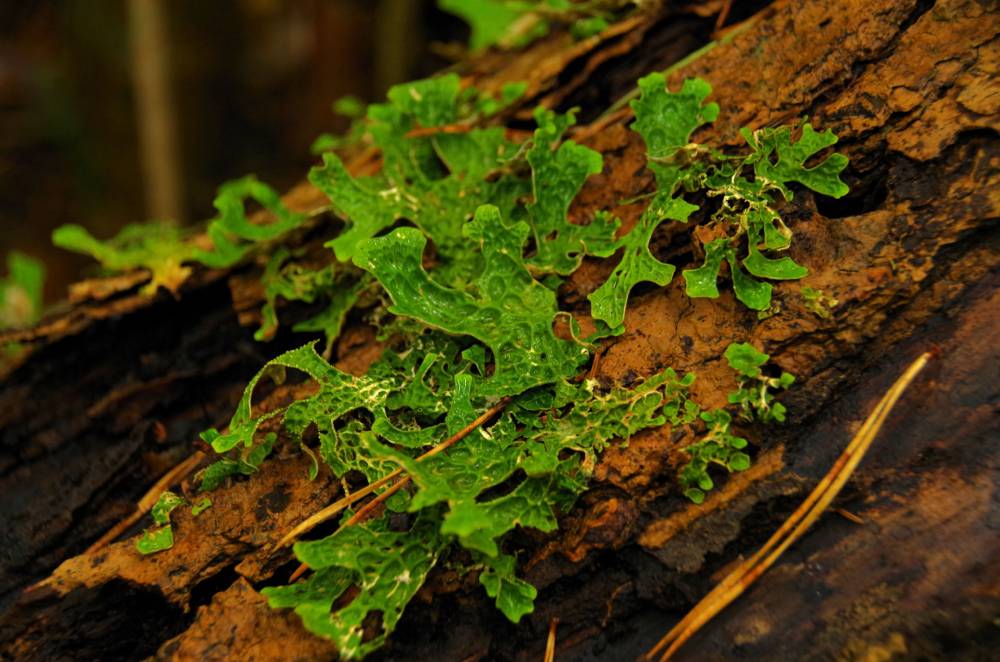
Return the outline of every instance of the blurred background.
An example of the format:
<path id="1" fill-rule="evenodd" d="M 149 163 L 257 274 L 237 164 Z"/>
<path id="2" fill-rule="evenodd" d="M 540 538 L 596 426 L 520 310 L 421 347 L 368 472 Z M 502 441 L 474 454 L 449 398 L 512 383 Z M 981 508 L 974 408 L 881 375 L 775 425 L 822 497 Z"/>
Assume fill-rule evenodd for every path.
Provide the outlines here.
<path id="1" fill-rule="evenodd" d="M 0 0 L 0 257 L 15 249 L 42 260 L 46 267 L 45 300 L 61 299 L 67 285 L 93 268 L 93 261 L 52 247 L 49 236 L 55 227 L 68 223 L 82 224 L 100 238 L 109 237 L 127 223 L 156 218 L 191 223 L 212 217 L 215 188 L 225 180 L 253 172 L 280 191 L 302 179 L 315 158 L 308 149 L 319 133 L 344 131 L 349 121 L 332 113 L 331 102 L 347 94 L 365 101 L 381 99 L 390 84 L 425 76 L 451 63 L 438 54 L 469 36 L 463 21 L 438 11 L 433 0 Z"/>

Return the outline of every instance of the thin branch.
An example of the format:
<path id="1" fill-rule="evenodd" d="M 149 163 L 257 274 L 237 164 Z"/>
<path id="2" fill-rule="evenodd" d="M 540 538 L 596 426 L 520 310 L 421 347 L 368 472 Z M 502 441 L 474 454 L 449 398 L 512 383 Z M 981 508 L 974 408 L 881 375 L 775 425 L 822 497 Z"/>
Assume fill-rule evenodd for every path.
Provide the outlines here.
<path id="1" fill-rule="evenodd" d="M 406 133 L 404 137 L 409 139 L 413 138 L 433 136 L 443 134 L 458 134 L 470 132 L 474 127 L 473 123 L 466 122 L 458 123 L 433 127 L 417 127 Z"/>
<path id="2" fill-rule="evenodd" d="M 642 658 L 649 662 L 663 651 L 659 659 L 663 662 L 670 659 L 683 644 L 698 632 L 703 625 L 747 590 L 820 516 L 839 493 L 864 456 L 890 412 L 904 392 L 931 358 L 931 353 L 925 353 L 915 360 L 886 393 L 830 470 L 805 500 L 758 552 L 741 564 L 710 592 Z"/>
<path id="3" fill-rule="evenodd" d="M 304 575 L 309 568 L 306 564 L 302 563 L 296 569 L 292 574 L 289 579 L 288 583 L 291 584 L 295 582 Z"/>
<path id="4" fill-rule="evenodd" d="M 864 519 L 857 515 L 843 508 L 837 508 L 833 511 L 846 519 L 856 524 L 861 525 L 865 525 L 866 523 Z"/>

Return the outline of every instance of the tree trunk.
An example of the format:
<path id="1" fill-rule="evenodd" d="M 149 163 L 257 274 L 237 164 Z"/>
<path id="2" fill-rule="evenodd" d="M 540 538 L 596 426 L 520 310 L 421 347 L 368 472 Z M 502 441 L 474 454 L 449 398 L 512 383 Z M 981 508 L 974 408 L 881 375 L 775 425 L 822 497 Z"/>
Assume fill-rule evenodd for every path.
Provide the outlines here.
<path id="1" fill-rule="evenodd" d="M 805 284 L 839 299 L 833 319 L 821 319 L 803 305 L 797 282 L 775 288 L 782 314 L 761 320 L 725 293 L 715 301 L 686 298 L 682 282 L 633 292 L 624 333 L 601 352 L 597 378 L 624 384 L 666 366 L 699 372 L 694 394 L 707 406 L 719 405 L 727 369 L 719 358 L 732 339 L 748 339 L 799 379 L 784 401 L 791 415 L 785 426 L 750 429 L 755 465 L 729 478 L 699 507 L 680 497 L 674 474 L 684 455 L 668 428 L 648 431 L 605 453 L 591 488 L 552 536 L 525 535 L 533 554 L 521 569 L 540 592 L 535 612 L 514 627 L 487 601 L 475 579 L 441 568 L 434 572 L 378 659 L 540 659 L 551 618 L 559 618 L 557 659 L 630 659 L 648 649 L 741 557 L 755 550 L 815 485 L 893 380 L 918 353 L 935 349 L 933 364 L 904 397 L 836 506 L 861 517 L 863 524 L 830 512 L 757 584 L 681 650 L 682 659 L 848 659 L 931 658 L 988 659 L 999 641 L 1000 573 L 992 558 L 999 547 L 1000 348 L 993 339 L 1000 319 L 1000 97 L 997 5 L 985 0 L 809 0 L 742 5 L 742 31 L 671 73 L 671 88 L 690 75 L 710 80 L 722 113 L 705 138 L 737 145 L 739 127 L 782 125 L 805 115 L 839 135 L 852 193 L 837 202 L 800 192 L 786 211 L 797 235 L 791 256 L 811 269 Z M 251 325 L 262 294 L 252 286 L 259 264 L 227 272 L 200 270 L 176 298 L 138 294 L 138 275 L 83 283 L 70 305 L 32 331 L 8 336 L 30 346 L 30 354 L 0 385 L 0 515 L 3 521 L 0 585 L 0 649 L 5 659 L 330 659 L 334 648 L 304 631 L 294 614 L 270 610 L 256 589 L 286 580 L 294 564 L 289 553 L 269 558 L 269 548 L 291 527 L 332 500 L 339 483 L 327 473 L 309 483 L 303 457 L 292 451 L 267 461 L 257 476 L 213 493 L 214 506 L 198 518 L 176 510 L 174 549 L 142 559 L 127 538 L 89 556 L 81 552 L 130 510 L 158 476 L 192 452 L 199 430 L 225 424 L 248 379 L 268 358 L 303 341 L 284 333 L 268 346 L 253 342 Z M 631 227 L 643 205 L 621 203 L 651 189 L 642 140 L 628 129 L 630 111 L 603 112 L 645 73 L 665 69 L 707 42 L 720 2 L 668 5 L 626 20 L 594 39 L 576 43 L 559 33 L 517 54 L 490 53 L 465 65 L 464 74 L 483 89 L 527 79 L 529 94 L 509 120 L 516 124 L 537 104 L 582 108 L 576 139 L 604 154 L 605 172 L 589 180 L 570 217 L 609 208 Z M 587 312 L 585 296 L 611 271 L 615 260 L 586 261 L 559 294 L 565 305 Z M 356 327 L 341 338 L 335 355 L 348 369 L 376 350 L 371 335 Z M 654 254 L 691 261 L 688 238 L 662 228 L 654 237 Z M 316 206 L 320 194 L 304 184 L 285 198 L 295 210 Z M 267 401 L 287 401 L 299 386 L 275 386 Z M 318 225 L 295 239 L 321 251 Z"/>

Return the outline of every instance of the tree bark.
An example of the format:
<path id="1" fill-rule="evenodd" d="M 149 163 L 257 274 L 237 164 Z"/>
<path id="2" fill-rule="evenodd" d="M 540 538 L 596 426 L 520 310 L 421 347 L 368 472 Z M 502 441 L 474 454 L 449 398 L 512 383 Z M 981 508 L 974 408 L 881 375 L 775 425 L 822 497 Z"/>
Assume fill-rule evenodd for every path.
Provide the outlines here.
<path id="1" fill-rule="evenodd" d="M 551 618 L 558 617 L 557 659 L 630 659 L 650 648 L 740 557 L 753 553 L 823 475 L 889 385 L 916 354 L 934 348 L 936 360 L 901 401 L 837 505 L 862 518 L 862 525 L 830 512 L 759 582 L 682 649 L 681 659 L 790 659 L 989 658 L 998 644 L 1000 573 L 992 559 L 999 542 L 1000 349 L 993 340 L 1000 317 L 1000 97 L 997 5 L 975 0 L 811 0 L 753 4 L 738 34 L 671 73 L 671 88 L 690 75 L 710 80 L 723 113 L 698 141 L 739 144 L 738 127 L 786 124 L 804 115 L 841 137 L 837 148 L 849 156 L 850 195 L 836 202 L 800 190 L 784 212 L 796 235 L 791 256 L 811 270 L 806 280 L 774 289 L 782 313 L 761 321 L 727 294 L 714 301 L 688 299 L 679 283 L 633 291 L 624 334 L 601 350 L 598 379 L 625 384 L 667 366 L 699 373 L 693 394 L 706 406 L 722 405 L 731 379 L 720 357 L 729 341 L 748 339 L 799 380 L 783 399 L 791 418 L 783 427 L 749 428 L 755 466 L 726 480 L 698 507 L 680 497 L 675 478 L 685 441 L 666 428 L 648 431 L 605 453 L 591 489 L 551 536 L 522 535 L 529 554 L 521 569 L 540 592 L 534 613 L 513 627 L 489 603 L 475 580 L 443 568 L 434 572 L 378 659 L 540 659 Z M 333 499 L 339 488 L 335 476 L 306 480 L 306 461 L 291 449 L 266 462 L 259 474 L 213 493 L 213 507 L 197 518 L 175 510 L 176 545 L 166 552 L 141 559 L 127 538 L 92 556 L 80 553 L 131 508 L 162 472 L 192 452 L 199 430 L 225 424 L 248 378 L 271 356 L 304 340 L 284 333 L 269 345 L 254 344 L 251 325 L 262 294 L 252 285 L 259 263 L 224 272 L 199 271 L 177 298 L 140 296 L 135 275 L 82 284 L 70 305 L 34 330 L 9 337 L 30 345 L 30 354 L 0 385 L 0 515 L 3 521 L 0 584 L 0 652 L 11 659 L 332 659 L 335 649 L 305 632 L 294 615 L 268 609 L 257 589 L 285 581 L 295 564 L 288 553 L 271 558 L 267 550 L 295 524 Z M 465 65 L 465 76 L 487 90 L 512 80 L 528 80 L 528 97 L 508 119 L 515 126 L 537 104 L 583 108 L 575 138 L 604 154 L 605 172 L 591 178 L 570 213 L 573 219 L 607 208 L 632 226 L 644 203 L 621 203 L 652 189 L 642 140 L 628 129 L 629 110 L 602 113 L 644 73 L 665 69 L 708 41 L 719 2 L 666 7 L 622 21 L 599 38 L 576 43 L 558 33 L 520 53 L 490 53 Z M 588 260 L 559 293 L 564 306 L 586 315 L 587 298 L 615 264 Z M 664 227 L 654 235 L 654 254 L 677 265 L 694 262 L 689 230 Z M 357 368 L 377 350 L 370 333 L 358 325 L 344 334 L 335 352 L 342 366 Z M 840 300 L 831 320 L 809 312 L 798 293 L 805 284 Z M 309 209 L 322 201 L 304 184 L 285 198 L 294 209 Z M 295 239 L 319 253 L 325 227 L 317 223 Z M 293 398 L 301 385 L 274 386 L 263 405 Z"/>

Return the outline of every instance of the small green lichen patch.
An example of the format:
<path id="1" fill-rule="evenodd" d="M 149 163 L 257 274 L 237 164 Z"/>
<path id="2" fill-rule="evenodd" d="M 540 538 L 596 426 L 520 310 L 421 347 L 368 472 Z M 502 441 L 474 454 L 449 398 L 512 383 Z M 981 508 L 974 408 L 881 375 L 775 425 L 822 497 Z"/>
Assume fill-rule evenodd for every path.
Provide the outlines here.
<path id="1" fill-rule="evenodd" d="M 272 240 L 299 226 L 305 219 L 303 215 L 289 211 L 276 191 L 251 175 L 222 185 L 213 203 L 219 213 L 218 217 L 209 223 L 207 232 L 214 245 L 210 251 L 200 250 L 195 252 L 194 259 L 212 268 L 225 268 L 241 260 L 256 243 Z M 252 224 L 244 212 L 246 199 L 252 199 L 270 213 L 273 219 L 269 224 Z"/>
<path id="2" fill-rule="evenodd" d="M 748 343 L 734 343 L 727 348 L 725 356 L 730 366 L 740 374 L 740 387 L 738 391 L 729 394 L 729 402 L 740 406 L 741 414 L 746 421 L 758 420 L 765 423 L 772 422 L 784 422 L 786 410 L 783 404 L 774 401 L 773 389 L 786 389 L 794 383 L 794 377 L 783 370 L 778 377 L 768 377 L 763 372 L 762 367 L 771 358 Z"/>
<path id="3" fill-rule="evenodd" d="M 788 200 L 792 200 L 792 191 L 786 186 L 790 182 L 797 182 L 821 194 L 836 198 L 844 196 L 848 191 L 847 185 L 839 179 L 839 175 L 848 164 L 847 157 L 841 154 L 832 154 L 812 167 L 806 167 L 804 163 L 826 148 L 835 144 L 838 140 L 831 130 L 817 133 L 809 123 L 804 123 L 801 128 L 801 134 L 796 141 L 792 136 L 792 128 L 787 126 L 752 131 L 747 128 L 741 129 L 741 133 L 754 152 L 746 162 L 752 166 L 763 191 L 775 186 Z"/>
<path id="4" fill-rule="evenodd" d="M 720 112 L 717 103 L 705 103 L 706 98 L 711 94 L 712 87 L 703 79 L 686 79 L 678 92 L 672 93 L 667 90 L 665 77 L 657 72 L 638 80 L 641 96 L 630 104 L 637 118 L 631 128 L 640 134 L 646 144 L 649 166 L 657 180 L 658 188 L 669 195 L 676 186 L 682 182 L 690 166 L 687 152 L 691 152 L 690 137 L 699 127 L 714 122 Z"/>
<path id="5" fill-rule="evenodd" d="M 720 466 L 729 471 L 742 471 L 750 467 L 750 457 L 742 451 L 747 445 L 746 439 L 737 436 L 730 430 L 732 420 L 730 414 L 723 410 L 713 410 L 700 413 L 700 417 L 707 429 L 705 436 L 683 450 L 690 456 L 690 462 L 680 471 L 679 478 L 684 495 L 698 505 L 703 502 L 707 492 L 714 487 L 714 483 L 707 470 L 713 464 Z"/>
<path id="6" fill-rule="evenodd" d="M 587 39 L 608 28 L 621 11 L 644 4 L 639 0 L 624 0 L 589 2 L 575 2 L 571 0 L 437 0 L 439 8 L 464 20 L 470 27 L 469 49 L 476 51 L 493 46 L 510 49 L 523 47 L 546 35 L 557 25 L 568 25 L 570 33 L 575 40 Z"/>
<path id="7" fill-rule="evenodd" d="M 290 251 L 280 247 L 271 257 L 261 279 L 264 286 L 266 302 L 261 310 L 262 324 L 254 334 L 255 340 L 264 341 L 272 339 L 279 326 L 277 311 L 279 297 L 289 302 L 297 301 L 309 304 L 325 299 L 328 303 L 323 310 L 311 318 L 299 322 L 292 327 L 293 331 L 310 333 L 321 332 L 325 336 L 327 350 L 339 335 L 348 312 L 357 303 L 359 294 L 369 283 L 347 266 L 333 264 L 317 269 L 306 268 L 293 261 L 289 263 Z"/>
<path id="8" fill-rule="evenodd" d="M 192 516 L 196 517 L 208 509 L 212 506 L 212 500 L 208 497 L 204 497 L 191 506 L 191 510 Z"/>
<path id="9" fill-rule="evenodd" d="M 492 558 L 485 557 L 484 568 L 480 575 L 479 580 L 485 589 L 489 597 L 494 598 L 497 607 L 512 623 L 518 623 L 522 617 L 533 611 L 537 590 L 534 586 L 516 577 L 515 573 L 516 559 L 512 556 L 502 554 Z"/>
<path id="10" fill-rule="evenodd" d="M 702 411 L 699 416 L 706 426 L 706 435 L 684 449 L 691 459 L 681 470 L 679 478 L 684 494 L 695 503 L 702 503 L 708 491 L 715 485 L 708 472 L 709 466 L 714 464 L 731 472 L 745 470 L 751 466 L 750 456 L 743 452 L 747 445 L 747 440 L 732 433 L 732 416 L 726 410 Z M 758 421 L 763 423 L 784 422 L 786 410 L 782 404 L 774 401 L 772 389 L 785 389 L 794 382 L 794 376 L 784 371 L 777 377 L 767 377 L 762 369 L 771 357 L 747 343 L 731 343 L 724 354 L 729 365 L 737 374 L 739 389 L 728 396 L 729 403 L 739 406 L 741 416 L 746 422 Z"/>
<path id="11" fill-rule="evenodd" d="M 168 549 L 173 546 L 173 533 L 170 521 L 170 513 L 178 507 L 186 503 L 185 499 L 170 491 L 164 491 L 160 496 L 151 511 L 152 518 L 158 526 L 154 528 L 145 530 L 142 535 L 136 542 L 135 547 L 141 554 L 146 555 Z"/>
<path id="12" fill-rule="evenodd" d="M 747 275 L 740 266 L 735 251 L 730 240 L 725 238 L 719 238 L 704 245 L 705 259 L 701 267 L 683 271 L 688 296 L 695 298 L 718 298 L 717 282 L 723 261 L 728 264 L 734 292 L 737 298 L 749 308 L 760 311 L 766 310 L 770 305 L 773 286 L 769 283 L 756 280 Z"/>
<path id="13" fill-rule="evenodd" d="M 6 277 L 0 280 L 0 330 L 27 327 L 36 322 L 41 315 L 43 303 L 43 289 L 45 278 L 44 265 L 39 261 L 21 252 L 11 251 L 6 255 L 7 273 Z"/>
<path id="14" fill-rule="evenodd" d="M 618 223 L 605 215 L 598 215 L 587 225 L 571 224 L 567 217 L 569 208 L 588 177 L 602 171 L 603 159 L 599 153 L 570 141 L 562 141 L 563 133 L 576 122 L 573 112 L 562 116 L 540 108 L 534 113 L 538 127 L 534 135 L 534 143 L 527 153 L 527 160 L 531 167 L 534 200 L 527 208 L 536 248 L 535 253 L 527 262 L 530 267 L 540 272 L 568 275 L 576 270 L 585 255 L 606 257 L 612 254 L 616 247 L 614 236 Z"/>
<path id="15" fill-rule="evenodd" d="M 806 308 L 818 317 L 825 320 L 829 320 L 833 318 L 833 309 L 839 305 L 838 299 L 826 294 L 824 291 L 809 287 L 803 287 L 800 292 Z"/>
<path id="16" fill-rule="evenodd" d="M 99 261 L 105 269 L 115 271 L 127 271 L 140 268 L 149 270 L 153 278 L 146 290 L 153 293 L 160 285 L 171 291 L 177 291 L 190 273 L 190 268 L 182 264 L 193 259 L 195 251 L 182 231 L 173 225 L 147 223 L 126 226 L 116 237 L 104 242 L 97 240 L 83 227 L 76 225 L 64 225 L 53 231 L 52 240 L 55 245 L 65 249 L 90 255 Z"/>
<path id="17" fill-rule="evenodd" d="M 698 208 L 681 199 L 658 194 L 642 215 L 636 225 L 621 241 L 623 252 L 620 261 L 610 276 L 596 291 L 589 295 L 592 315 L 597 319 L 605 321 L 610 327 L 618 327 L 623 323 L 629 294 L 634 286 L 642 282 L 651 282 L 664 287 L 670 282 L 676 270 L 674 266 L 662 262 L 653 256 L 649 248 L 649 242 L 653 233 L 662 222 L 669 219 L 686 222 L 689 215 Z"/>
<path id="18" fill-rule="evenodd" d="M 248 476 L 256 472 L 264 460 L 271 454 L 277 436 L 270 432 L 261 443 L 249 448 L 239 448 L 239 454 L 235 459 L 227 458 L 220 459 L 207 467 L 201 472 L 199 490 L 208 491 L 218 488 L 230 477 L 239 475 Z M 214 440 L 212 431 L 207 431 L 202 434 L 202 438 L 210 442 Z"/>

